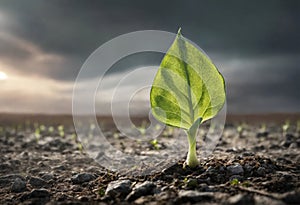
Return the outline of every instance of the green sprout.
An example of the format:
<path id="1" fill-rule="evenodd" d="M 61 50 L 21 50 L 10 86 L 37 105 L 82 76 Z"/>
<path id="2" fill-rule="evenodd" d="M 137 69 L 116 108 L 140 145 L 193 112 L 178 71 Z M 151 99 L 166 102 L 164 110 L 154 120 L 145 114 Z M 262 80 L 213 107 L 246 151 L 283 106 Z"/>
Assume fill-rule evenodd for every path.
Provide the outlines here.
<path id="1" fill-rule="evenodd" d="M 266 123 L 262 123 L 260 129 L 259 128 L 260 133 L 264 133 L 268 130 L 267 129 Z"/>
<path id="2" fill-rule="evenodd" d="M 152 145 L 154 149 L 159 150 L 160 149 L 157 139 L 154 139 L 150 141 L 151 146 Z"/>
<path id="3" fill-rule="evenodd" d="M 239 137 L 241 137 L 245 129 L 246 125 L 245 123 L 241 123 L 237 128 L 237 131 L 239 135 Z"/>
<path id="4" fill-rule="evenodd" d="M 62 137 L 64 137 L 65 136 L 64 127 L 63 125 L 60 125 L 57 127 L 59 135 Z"/>
<path id="5" fill-rule="evenodd" d="M 51 126 L 49 128 L 48 126 L 48 131 L 51 135 L 54 131 L 54 127 L 52 126 Z"/>
<path id="6" fill-rule="evenodd" d="M 40 131 L 40 129 L 38 128 L 35 129 L 35 134 L 34 134 L 37 142 L 38 142 L 41 136 Z"/>
<path id="7" fill-rule="evenodd" d="M 290 127 L 290 123 L 287 119 L 284 124 L 282 126 L 283 135 L 285 135 Z"/>
<path id="8" fill-rule="evenodd" d="M 150 94 L 151 110 L 154 117 L 159 121 L 167 125 L 184 129 L 187 135 L 189 148 L 185 164 L 192 168 L 198 166 L 199 162 L 197 158 L 196 147 L 196 137 L 199 125 L 215 116 L 222 108 L 225 102 L 226 95 L 225 90 L 225 82 L 223 77 L 209 58 L 201 51 L 183 37 L 179 29 L 178 33 L 173 43 L 164 57 L 153 82 Z"/>
<path id="9" fill-rule="evenodd" d="M 240 181 L 236 178 L 232 179 L 234 180 L 231 180 L 230 184 L 233 186 L 239 185 Z"/>

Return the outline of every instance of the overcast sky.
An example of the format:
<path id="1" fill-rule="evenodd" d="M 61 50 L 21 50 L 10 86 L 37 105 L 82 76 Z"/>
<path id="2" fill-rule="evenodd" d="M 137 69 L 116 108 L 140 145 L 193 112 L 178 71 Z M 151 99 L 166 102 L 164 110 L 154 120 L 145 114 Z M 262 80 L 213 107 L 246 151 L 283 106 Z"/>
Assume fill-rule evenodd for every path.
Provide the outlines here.
<path id="1" fill-rule="evenodd" d="M 286 112 L 300 112 L 300 37 L 300 1 L 277 0 L 255 1 L 188 1 L 178 0 L 168 1 L 157 0 L 145 1 L 137 0 L 133 1 L 111 0 L 104 1 L 64 0 L 29 0 L 25 1 L 13 0 L 0 0 L 0 72 L 7 74 L 7 79 L 0 80 L 0 112 L 67 113 L 71 113 L 72 105 L 72 90 L 74 81 L 83 63 L 92 52 L 107 41 L 122 34 L 134 31 L 154 29 L 175 32 L 181 27 L 184 36 L 196 43 L 207 53 L 224 75 L 227 85 L 227 104 L 229 113 Z M 151 56 L 134 56 L 125 63 L 115 69 L 110 75 L 116 76 L 132 66 L 142 66 L 159 60 L 162 56 L 156 55 Z"/>

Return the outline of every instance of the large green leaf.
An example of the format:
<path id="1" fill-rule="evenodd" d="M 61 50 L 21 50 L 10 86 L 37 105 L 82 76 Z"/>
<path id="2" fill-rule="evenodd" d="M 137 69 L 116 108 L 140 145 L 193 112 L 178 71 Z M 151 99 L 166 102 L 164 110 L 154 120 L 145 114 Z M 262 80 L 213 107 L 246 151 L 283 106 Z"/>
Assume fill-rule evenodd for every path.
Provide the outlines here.
<path id="1" fill-rule="evenodd" d="M 150 98 L 151 106 L 154 117 L 165 124 L 186 129 L 190 129 L 194 123 L 199 124 L 215 116 L 220 111 L 224 104 L 225 100 L 225 83 L 223 77 L 209 58 L 191 43 L 182 36 L 179 30 L 175 40 L 161 62 L 160 67 L 156 75 L 151 89 Z"/>

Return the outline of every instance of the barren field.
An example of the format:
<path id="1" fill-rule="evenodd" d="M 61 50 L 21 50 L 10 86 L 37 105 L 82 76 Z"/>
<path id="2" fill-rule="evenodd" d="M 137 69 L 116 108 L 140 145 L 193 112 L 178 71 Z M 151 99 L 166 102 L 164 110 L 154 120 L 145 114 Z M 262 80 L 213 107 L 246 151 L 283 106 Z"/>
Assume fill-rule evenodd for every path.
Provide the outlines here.
<path id="1" fill-rule="evenodd" d="M 0 148 L 1 152 L 0 165 L 0 204 L 163 204 L 278 204 L 300 204 L 300 127 L 298 115 L 268 115 L 246 116 L 229 116 L 222 136 L 212 155 L 207 158 L 200 159 L 201 165 L 194 169 L 187 167 L 183 168 L 184 158 L 157 173 L 144 176 L 126 176 L 105 169 L 88 156 L 78 140 L 70 116 L 20 115 L 1 114 L 0 119 Z M 119 137 L 109 118 L 99 118 L 97 122 L 104 122 L 106 129 L 106 136 L 112 144 L 119 146 L 122 140 L 120 149 L 133 151 L 140 150 L 148 151 L 155 150 L 162 151 L 168 147 L 168 142 L 173 138 L 172 129 L 165 130 L 155 143 L 151 142 L 133 143 Z M 141 118 L 135 118 L 136 123 L 141 122 Z M 203 131 L 204 135 L 207 127 L 203 126 Z"/>

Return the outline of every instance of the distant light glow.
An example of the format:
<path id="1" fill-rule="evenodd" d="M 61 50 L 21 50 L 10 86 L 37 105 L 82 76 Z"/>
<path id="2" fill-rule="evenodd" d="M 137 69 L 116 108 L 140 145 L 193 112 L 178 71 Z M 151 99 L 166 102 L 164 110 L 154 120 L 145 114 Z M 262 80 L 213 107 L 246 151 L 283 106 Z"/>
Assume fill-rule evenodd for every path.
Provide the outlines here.
<path id="1" fill-rule="evenodd" d="M 5 80 L 9 77 L 6 75 L 6 73 L 0 71 L 0 80 Z"/>

